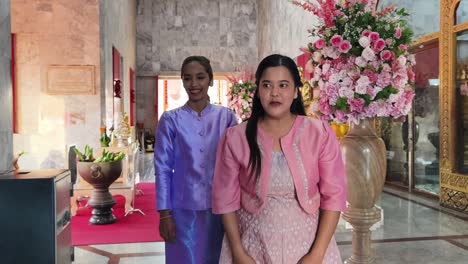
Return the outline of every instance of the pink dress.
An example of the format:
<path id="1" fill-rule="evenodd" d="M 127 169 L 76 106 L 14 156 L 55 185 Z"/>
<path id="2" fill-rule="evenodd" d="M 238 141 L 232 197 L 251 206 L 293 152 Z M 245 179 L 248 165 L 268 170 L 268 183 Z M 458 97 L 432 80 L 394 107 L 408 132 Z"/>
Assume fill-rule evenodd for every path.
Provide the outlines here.
<path id="1" fill-rule="evenodd" d="M 296 263 L 309 251 L 315 236 L 318 224 L 318 211 L 313 214 L 307 214 L 300 206 L 295 196 L 295 190 L 293 180 L 286 160 L 282 152 L 278 151 L 272 153 L 271 181 L 269 187 L 266 204 L 257 214 L 251 214 L 243 209 L 237 211 L 242 244 L 249 255 L 255 260 L 257 264 L 292 264 Z M 334 238 L 333 237 L 327 250 L 323 263 L 329 264 L 342 263 L 339 251 Z M 232 255 L 228 243 L 227 237 L 225 235 L 223 243 L 220 260 L 220 264 L 225 264 L 232 263 Z"/>

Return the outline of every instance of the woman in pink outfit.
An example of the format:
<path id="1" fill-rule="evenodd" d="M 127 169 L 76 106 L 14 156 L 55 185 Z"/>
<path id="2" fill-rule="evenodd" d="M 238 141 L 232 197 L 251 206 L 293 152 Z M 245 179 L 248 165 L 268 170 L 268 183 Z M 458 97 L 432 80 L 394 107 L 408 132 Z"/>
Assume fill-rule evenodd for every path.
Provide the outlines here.
<path id="1" fill-rule="evenodd" d="M 220 263 L 263 263 L 267 264 L 322 263 L 342 263 L 336 243 L 333 237 L 341 212 L 346 207 L 346 179 L 338 142 L 333 132 L 326 122 L 306 117 L 299 88 L 302 84 L 296 64 L 291 58 L 275 54 L 267 57 L 259 64 L 256 74 L 257 89 L 254 96 L 251 119 L 237 126 L 228 129 L 218 146 L 213 186 L 213 213 L 221 214 L 225 232 Z"/>

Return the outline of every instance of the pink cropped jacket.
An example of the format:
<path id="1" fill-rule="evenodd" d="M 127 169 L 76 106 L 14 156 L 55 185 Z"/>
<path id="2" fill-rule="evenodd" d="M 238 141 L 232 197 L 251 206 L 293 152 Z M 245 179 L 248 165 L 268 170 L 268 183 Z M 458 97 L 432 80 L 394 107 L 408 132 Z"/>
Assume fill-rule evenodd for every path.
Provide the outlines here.
<path id="1" fill-rule="evenodd" d="M 297 116 L 289 133 L 280 139 L 281 147 L 286 159 L 293 178 L 298 202 L 305 212 L 312 214 L 319 208 L 332 211 L 343 211 L 346 207 L 346 177 L 338 141 L 333 131 L 327 123 L 319 120 L 303 116 Z M 228 129 L 218 144 L 213 182 L 212 205 L 212 211 L 216 214 L 223 214 L 236 211 L 242 207 L 250 213 L 255 213 L 261 209 L 265 202 L 270 181 L 270 172 L 273 141 L 259 126 L 257 130 L 257 138 L 262 158 L 260 178 L 258 182 L 251 180 L 248 167 L 250 152 L 245 134 L 246 122 Z"/>

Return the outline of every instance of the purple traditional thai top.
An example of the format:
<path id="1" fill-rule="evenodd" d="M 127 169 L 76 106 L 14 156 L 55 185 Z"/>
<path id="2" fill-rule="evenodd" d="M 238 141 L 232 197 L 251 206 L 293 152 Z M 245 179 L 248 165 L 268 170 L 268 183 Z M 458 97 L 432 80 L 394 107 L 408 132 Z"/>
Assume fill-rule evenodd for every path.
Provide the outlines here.
<path id="1" fill-rule="evenodd" d="M 176 109 L 163 113 L 161 117 L 157 128 L 154 157 L 155 173 L 156 178 L 157 210 L 176 209 L 204 210 L 211 208 L 212 182 L 213 178 L 217 144 L 227 128 L 237 124 L 236 117 L 229 108 L 208 104 L 198 117 L 198 113 L 186 104 Z"/>

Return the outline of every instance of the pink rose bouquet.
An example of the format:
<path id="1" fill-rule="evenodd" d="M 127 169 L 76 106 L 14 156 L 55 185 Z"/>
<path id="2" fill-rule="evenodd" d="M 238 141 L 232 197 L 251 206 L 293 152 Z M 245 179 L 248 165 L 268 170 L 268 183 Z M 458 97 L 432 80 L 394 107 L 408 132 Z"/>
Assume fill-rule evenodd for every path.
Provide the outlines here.
<path id="1" fill-rule="evenodd" d="M 227 93 L 228 101 L 228 106 L 234 113 L 239 120 L 245 120 L 249 118 L 251 114 L 252 108 L 253 98 L 254 92 L 256 87 L 254 81 L 254 76 L 252 72 L 245 69 L 239 76 L 231 76 L 227 77 L 230 83 L 229 88 Z"/>
<path id="2" fill-rule="evenodd" d="M 313 54 L 307 66 L 314 73 L 310 82 L 312 87 L 319 90 L 319 97 L 311 106 L 315 114 L 326 120 L 331 120 L 342 123 L 351 122 L 357 122 L 361 119 L 373 117 L 390 117 L 397 118 L 407 115 L 411 108 L 414 91 L 413 84 L 415 75 L 411 67 L 416 64 L 414 55 L 410 54 L 407 48 L 411 42 L 412 32 L 403 18 L 409 15 L 405 10 L 389 7 L 378 13 L 373 10 L 367 0 L 349 0 L 337 5 L 334 0 L 317 0 L 317 5 L 309 1 L 293 1 L 293 3 L 318 16 L 320 22 L 319 26 L 309 31 L 313 40 L 303 51 Z"/>

